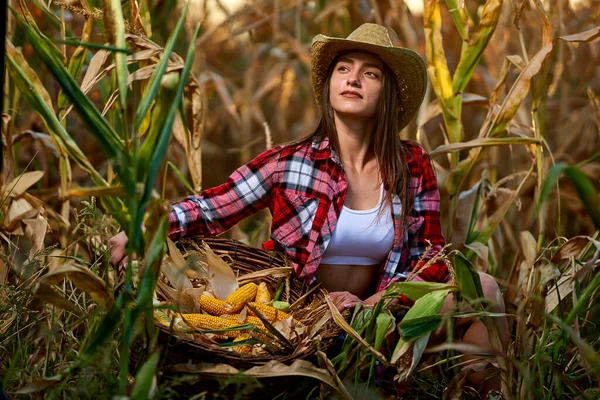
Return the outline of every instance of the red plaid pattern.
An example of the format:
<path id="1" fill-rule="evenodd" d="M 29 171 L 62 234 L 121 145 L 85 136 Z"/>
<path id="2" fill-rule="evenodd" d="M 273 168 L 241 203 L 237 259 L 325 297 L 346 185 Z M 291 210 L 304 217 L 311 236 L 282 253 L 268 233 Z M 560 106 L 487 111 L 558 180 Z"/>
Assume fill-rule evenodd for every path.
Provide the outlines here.
<path id="1" fill-rule="evenodd" d="M 278 249 L 285 251 L 292 261 L 296 275 L 310 284 L 334 230 L 345 199 L 348 186 L 342 166 L 327 139 L 314 139 L 291 145 L 279 146 L 264 152 L 247 164 L 236 170 L 223 185 L 203 191 L 199 196 L 191 196 L 175 204 L 169 217 L 170 223 L 169 237 L 174 240 L 184 236 L 197 235 L 217 235 L 229 229 L 246 217 L 266 207 L 270 210 L 272 217 L 271 240 L 263 244 L 263 248 L 270 250 Z M 392 282 L 406 280 L 411 272 L 420 269 L 419 259 L 429 259 L 443 248 L 444 242 L 440 224 L 439 197 L 435 175 L 428 155 L 423 148 L 413 142 L 403 142 L 411 177 L 409 190 L 414 201 L 404 230 L 400 219 L 401 201 L 395 194 L 392 200 L 392 210 L 395 234 L 393 247 L 382 267 L 377 291 L 387 288 Z M 433 263 L 417 276 L 423 280 L 445 282 L 448 278 L 447 266 L 443 262 Z M 430 245 L 430 254 L 424 254 Z"/>

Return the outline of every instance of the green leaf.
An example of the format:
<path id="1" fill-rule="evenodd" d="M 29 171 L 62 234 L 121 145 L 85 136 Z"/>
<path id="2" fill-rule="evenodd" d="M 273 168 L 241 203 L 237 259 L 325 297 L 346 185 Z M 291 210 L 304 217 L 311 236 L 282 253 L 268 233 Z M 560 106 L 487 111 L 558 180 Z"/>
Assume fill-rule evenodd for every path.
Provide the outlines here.
<path id="1" fill-rule="evenodd" d="M 272 304 L 273 307 L 277 309 L 285 312 L 286 311 L 289 309 L 290 305 L 288 302 L 282 301 L 273 301 Z"/>
<path id="2" fill-rule="evenodd" d="M 422 297 L 436 290 L 444 290 L 447 292 L 455 290 L 457 288 L 446 283 L 414 281 L 406 281 L 404 282 L 400 282 L 394 283 L 390 286 L 389 293 L 397 292 L 406 295 L 410 300 L 416 301 Z"/>
<path id="3" fill-rule="evenodd" d="M 376 320 L 376 333 L 374 345 L 374 348 L 380 349 L 392 323 L 394 319 L 387 311 L 383 311 L 377 315 Z"/>
<path id="4" fill-rule="evenodd" d="M 569 167 L 565 169 L 565 174 L 575 188 L 586 209 L 594 224 L 596 229 L 600 229 L 600 198 L 596 192 L 593 184 L 580 170 L 574 167 Z"/>
<path id="5" fill-rule="evenodd" d="M 398 324 L 399 331 L 403 339 L 410 342 L 438 328 L 442 320 L 442 315 L 436 314 L 411 319 L 407 320 L 405 319 Z"/>
<path id="6" fill-rule="evenodd" d="M 103 50 L 107 50 L 111 52 L 122 52 L 128 54 L 133 54 L 133 51 L 127 48 L 119 48 L 114 46 L 103 44 L 86 42 L 74 39 L 67 39 L 63 40 L 59 39 L 52 39 L 53 43 L 82 47 L 90 49 Z"/>
<path id="7" fill-rule="evenodd" d="M 568 165 L 564 163 L 560 163 L 551 167 L 547 174 L 541 190 L 537 206 L 538 211 L 547 200 L 555 187 L 560 178 L 560 176 L 564 174 L 575 188 L 596 228 L 600 229 L 600 198 L 589 178 L 576 167 Z"/>
<path id="8" fill-rule="evenodd" d="M 551 314 L 548 314 L 548 317 L 560 326 L 571 338 L 578 348 L 580 353 L 590 364 L 596 373 L 596 375 L 600 375 L 600 357 L 599 355 L 592 346 L 582 339 L 578 332 L 575 331 L 569 324 L 569 322 L 566 322 L 555 316 Z"/>
<path id="9" fill-rule="evenodd" d="M 99 348 L 110 340 L 114 340 L 114 334 L 121 323 L 123 311 L 122 304 L 124 299 L 121 295 L 118 300 L 113 305 L 102 321 L 99 327 L 81 355 L 82 360 L 83 359 L 91 358 L 99 353 Z"/>
<path id="10" fill-rule="evenodd" d="M 156 384 L 156 372 L 158 364 L 160 352 L 159 351 L 155 351 L 142 366 L 135 376 L 135 380 L 130 399 L 133 400 L 146 400 L 151 398 L 151 393 L 152 389 Z"/>
<path id="11" fill-rule="evenodd" d="M 438 314 L 441 310 L 448 294 L 453 289 L 450 287 L 445 290 L 437 290 L 426 295 L 417 300 L 413 306 L 409 309 L 404 318 L 403 321 L 426 316 Z"/>
<path id="12" fill-rule="evenodd" d="M 127 47 L 125 36 L 125 26 L 123 17 L 121 0 L 105 0 L 103 3 L 104 7 L 103 20 L 105 24 L 105 32 L 108 36 L 109 42 L 113 43 L 115 47 L 123 49 Z M 128 89 L 127 80 L 129 73 L 127 67 L 127 55 L 121 51 L 113 53 L 116 67 L 117 82 L 119 90 L 119 98 L 122 113 L 125 118 L 127 108 L 127 93 Z M 126 118 L 122 119 L 126 122 Z"/>
<path id="13" fill-rule="evenodd" d="M 83 46 L 79 46 L 72 55 L 68 67 L 68 71 L 73 78 L 77 80 L 83 66 L 87 53 L 87 48 Z M 88 41 L 90 37 L 92 29 L 92 23 L 93 21 L 90 17 L 84 24 L 82 35 L 82 41 L 79 43 L 84 43 Z M 57 103 L 58 109 L 62 111 L 67 107 L 67 98 L 61 89 L 58 94 Z"/>
<path id="14" fill-rule="evenodd" d="M 502 0 L 488 0 L 484 6 L 480 21 L 472 38 L 462 52 L 460 60 L 454 75 L 453 84 L 453 89 L 454 93 L 462 93 L 470 80 L 473 73 L 486 47 L 494 32 L 501 14 L 502 8 Z"/>
<path id="15" fill-rule="evenodd" d="M 159 169 L 162 163 L 170 137 L 171 137 L 172 127 L 180 103 L 183 97 L 184 88 L 187 82 L 195 56 L 195 45 L 196 39 L 199 33 L 199 25 L 192 36 L 186 57 L 184 68 L 181 73 L 173 101 L 171 106 L 158 135 L 156 144 L 152 152 L 152 156 L 148 165 L 148 173 L 146 182 L 144 182 L 144 191 L 140 200 L 138 212 L 135 227 L 141 227 L 145 208 L 149 201 L 158 175 Z M 136 234 L 135 240 L 141 240 Z M 168 89 L 168 87 L 163 85 L 163 88 Z"/>
<path id="16" fill-rule="evenodd" d="M 467 16 L 464 8 L 459 5 L 458 0 L 446 0 L 446 4 L 448 7 L 450 14 L 459 33 L 463 41 L 468 39 L 468 27 Z M 461 0 L 461 2 L 464 7 L 464 4 Z"/>
<path id="17" fill-rule="evenodd" d="M 484 298 L 479 275 L 475 270 L 470 261 L 461 254 L 459 252 L 454 258 L 453 262 L 456 275 L 455 282 L 458 286 L 463 297 L 466 299 L 471 301 Z"/>
<path id="18" fill-rule="evenodd" d="M 135 114 L 134 119 L 134 132 L 138 132 L 139 129 L 145 116 L 149 110 L 158 92 L 163 76 L 164 75 L 171 55 L 173 51 L 178 36 L 184 24 L 184 21 L 188 11 L 189 3 L 188 1 L 178 21 L 163 50 L 163 53 L 159 62 L 156 66 L 156 68 L 149 81 L 148 85 Z M 195 43 L 195 37 L 191 43 L 193 47 Z"/>
<path id="19" fill-rule="evenodd" d="M 110 158 L 116 157 L 117 153 L 124 153 L 125 149 L 117 134 L 102 116 L 90 99 L 85 96 L 79 88 L 77 83 L 69 73 L 65 67 L 62 59 L 57 53 L 57 49 L 47 37 L 27 23 L 23 19 L 18 13 L 11 9 L 15 18 L 22 27 L 33 48 L 40 59 L 53 75 L 64 92 L 80 115 L 84 123 L 90 131 L 96 138 L 106 154 Z"/>

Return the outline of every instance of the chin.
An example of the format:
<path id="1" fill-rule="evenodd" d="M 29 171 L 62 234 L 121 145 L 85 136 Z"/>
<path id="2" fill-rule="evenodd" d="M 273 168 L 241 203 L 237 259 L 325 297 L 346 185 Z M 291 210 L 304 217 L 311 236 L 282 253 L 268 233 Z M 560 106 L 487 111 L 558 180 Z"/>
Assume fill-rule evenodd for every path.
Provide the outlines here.
<path id="1" fill-rule="evenodd" d="M 374 118 L 376 113 L 373 111 L 361 110 L 351 109 L 347 109 L 341 108 L 333 111 L 340 116 L 345 118 L 360 119 L 369 119 Z"/>

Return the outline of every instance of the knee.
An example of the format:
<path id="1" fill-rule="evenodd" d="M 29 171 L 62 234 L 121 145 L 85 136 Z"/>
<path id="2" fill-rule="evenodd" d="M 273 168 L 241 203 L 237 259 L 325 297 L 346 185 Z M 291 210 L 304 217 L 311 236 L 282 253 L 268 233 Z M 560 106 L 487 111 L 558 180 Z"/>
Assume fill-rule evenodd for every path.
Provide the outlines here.
<path id="1" fill-rule="evenodd" d="M 490 275 L 486 273 L 479 272 L 483 294 L 484 294 L 485 298 L 493 304 L 496 311 L 504 312 L 504 302 L 502 298 L 502 294 L 498 285 L 495 279 Z"/>

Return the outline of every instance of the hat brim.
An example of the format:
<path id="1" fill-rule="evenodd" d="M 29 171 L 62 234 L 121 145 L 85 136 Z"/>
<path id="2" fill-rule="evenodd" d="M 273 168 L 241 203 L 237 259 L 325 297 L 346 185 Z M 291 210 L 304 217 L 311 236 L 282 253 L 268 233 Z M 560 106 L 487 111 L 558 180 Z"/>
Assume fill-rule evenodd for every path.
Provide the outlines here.
<path id="1" fill-rule="evenodd" d="M 311 59 L 312 83 L 317 103 L 320 104 L 323 89 L 330 64 L 338 54 L 348 51 L 365 51 L 377 55 L 390 69 L 394 73 L 400 95 L 400 106 L 399 129 L 404 128 L 410 121 L 416 113 L 424 98 L 427 80 L 427 72 L 425 62 L 417 53 L 407 48 L 384 46 L 341 38 L 330 37 L 323 35 L 317 35 L 313 40 L 311 48 Z"/>

